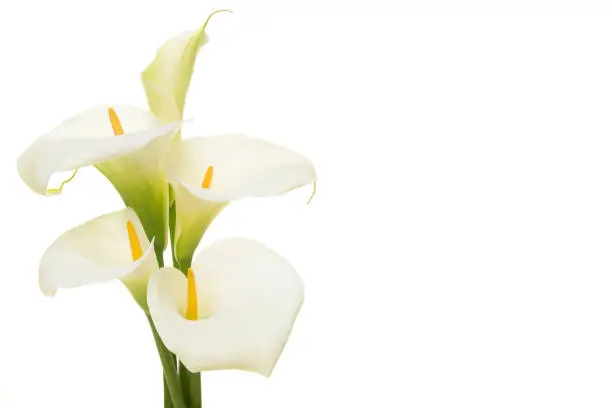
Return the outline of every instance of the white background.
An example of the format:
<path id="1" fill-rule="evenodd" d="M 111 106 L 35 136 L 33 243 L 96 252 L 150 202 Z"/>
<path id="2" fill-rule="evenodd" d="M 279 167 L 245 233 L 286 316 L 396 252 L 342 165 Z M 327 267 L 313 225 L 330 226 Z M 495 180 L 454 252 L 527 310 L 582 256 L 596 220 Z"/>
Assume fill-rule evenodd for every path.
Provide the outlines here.
<path id="1" fill-rule="evenodd" d="M 146 105 L 138 77 L 164 39 L 201 24 L 213 8 L 231 7 L 235 13 L 217 15 L 208 28 L 211 40 L 200 53 L 185 115 L 196 119 L 183 132 L 187 136 L 242 132 L 272 140 L 307 155 L 315 162 L 320 177 L 318 194 L 308 207 L 308 187 L 279 198 L 248 200 L 233 204 L 216 220 L 205 242 L 236 234 L 256 238 L 290 259 L 307 284 L 307 299 L 287 347 L 271 380 L 242 372 L 219 372 L 202 375 L 205 407 L 608 407 L 612 406 L 612 8 L 608 1 L 399 1 L 370 0 L 249 1 L 23 0 L 0 4 L 1 237 L 0 326 L 0 407 L 162 407 L 161 369 L 145 319 L 119 282 L 65 291 L 46 299 L 37 288 L 37 263 L 45 248 L 64 230 L 121 207 L 121 201 L 107 181 L 92 169 L 81 172 L 60 197 L 46 198 L 32 194 L 16 175 L 16 158 L 36 137 L 89 106 L 122 102 Z"/>

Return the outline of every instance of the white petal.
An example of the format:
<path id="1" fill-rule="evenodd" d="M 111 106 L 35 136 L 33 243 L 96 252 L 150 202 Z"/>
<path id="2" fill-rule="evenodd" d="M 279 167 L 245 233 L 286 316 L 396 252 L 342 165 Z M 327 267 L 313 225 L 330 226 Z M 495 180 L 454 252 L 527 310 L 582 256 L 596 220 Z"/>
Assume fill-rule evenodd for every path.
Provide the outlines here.
<path id="1" fill-rule="evenodd" d="M 242 135 L 224 135 L 189 139 L 176 144 L 171 150 L 167 169 L 169 181 L 182 184 L 195 195 L 206 201 L 225 202 L 247 197 L 275 196 L 313 182 L 316 176 L 313 164 L 305 157 L 288 149 L 263 140 Z M 213 166 L 214 174 L 211 187 L 207 189 L 201 188 L 201 182 L 209 166 Z"/>
<path id="2" fill-rule="evenodd" d="M 135 212 L 128 208 L 123 210 L 98 217 L 63 234 L 47 249 L 40 263 L 39 282 L 42 292 L 51 297 L 60 288 L 70 288 L 95 283 L 108 281 L 118 278 L 122 279 L 139 303 L 146 305 L 146 287 L 150 274 L 158 268 L 154 251 Z M 132 222 L 136 231 L 143 254 L 139 260 L 133 261 L 127 226 L 128 221 Z"/>
<path id="3" fill-rule="evenodd" d="M 158 331 L 165 344 L 191 372 L 226 369 L 238 369 L 256 372 L 266 376 L 270 375 L 288 339 L 295 319 L 303 301 L 303 285 L 301 279 L 288 262 L 271 250 L 253 240 L 234 238 L 217 242 L 202 252 L 193 265 L 198 293 L 199 320 L 191 321 L 184 318 L 187 288 L 185 275 L 173 268 L 164 268 L 152 276 L 149 282 L 148 302 L 151 315 Z"/>
<path id="4" fill-rule="evenodd" d="M 172 184 L 175 193 L 177 229 L 176 251 L 179 257 L 186 256 L 193 253 L 203 233 L 219 211 L 230 201 L 248 197 L 258 197 L 279 195 L 314 181 L 317 176 L 313 164 L 305 157 L 288 149 L 263 140 L 242 135 L 224 135 L 202 138 L 195 138 L 181 141 L 171 148 L 166 170 L 168 179 Z M 210 188 L 202 188 L 201 183 L 209 166 L 213 166 L 213 176 Z"/>
<path id="5" fill-rule="evenodd" d="M 49 133 L 36 140 L 21 156 L 18 161 L 18 171 L 24 181 L 37 193 L 46 195 L 49 180 L 52 174 L 59 172 L 108 161 L 136 151 L 158 138 L 177 131 L 179 124 L 175 123 L 162 125 L 149 111 L 129 106 L 113 106 L 121 122 L 125 135 L 115 137 L 110 121 L 107 107 L 92 108 L 68 120 Z"/>

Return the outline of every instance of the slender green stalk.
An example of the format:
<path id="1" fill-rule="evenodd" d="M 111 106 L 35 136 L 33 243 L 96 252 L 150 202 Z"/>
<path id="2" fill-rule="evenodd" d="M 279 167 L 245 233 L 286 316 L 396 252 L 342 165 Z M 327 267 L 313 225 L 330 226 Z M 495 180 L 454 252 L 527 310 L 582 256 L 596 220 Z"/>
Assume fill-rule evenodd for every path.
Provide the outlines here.
<path id="1" fill-rule="evenodd" d="M 164 408 L 174 408 L 174 406 L 172 402 L 170 391 L 168 387 L 166 379 L 164 374 L 163 380 L 164 384 Z"/>
<path id="2" fill-rule="evenodd" d="M 182 363 L 179 363 L 179 376 L 183 389 L 184 396 L 187 402 L 189 408 L 201 408 L 202 406 L 201 378 L 200 373 L 193 373 L 188 370 Z"/>
<path id="3" fill-rule="evenodd" d="M 167 383 L 165 374 L 163 375 L 164 387 L 164 408 L 174 408 L 171 395 L 170 390 Z M 174 367 L 177 367 L 177 362 L 176 358 L 174 354 L 170 353 L 172 361 Z M 179 379 L 180 381 L 180 376 Z"/>
<path id="4" fill-rule="evenodd" d="M 161 268 L 164 266 L 163 249 L 163 248 L 154 247 L 155 251 L 155 252 L 159 267 Z"/>
<path id="5" fill-rule="evenodd" d="M 163 368 L 166 386 L 168 390 L 173 408 L 187 408 L 183 396 L 179 376 L 176 367 L 176 360 L 174 359 L 172 354 L 165 346 L 159 335 L 149 314 L 147 314 L 147 318 L 151 327 Z M 167 402 L 165 401 L 164 405 L 167 406 Z"/>
<path id="6" fill-rule="evenodd" d="M 164 408 L 178 408 L 179 406 L 175 405 L 173 399 L 173 392 L 171 383 L 172 379 L 168 380 L 168 375 L 173 375 L 165 373 L 171 368 L 176 375 L 177 365 L 176 358 L 165 346 L 159 337 L 149 314 L 147 312 L 147 317 L 152 328 L 164 370 L 163 376 L 164 394 Z M 155 251 L 159 267 L 164 267 L 163 248 L 157 248 L 156 246 Z M 181 399 L 183 399 L 182 395 L 182 391 L 179 377 L 178 385 L 178 389 L 174 392 L 180 394 Z M 164 360 L 170 360 L 170 364 L 164 364 Z"/>

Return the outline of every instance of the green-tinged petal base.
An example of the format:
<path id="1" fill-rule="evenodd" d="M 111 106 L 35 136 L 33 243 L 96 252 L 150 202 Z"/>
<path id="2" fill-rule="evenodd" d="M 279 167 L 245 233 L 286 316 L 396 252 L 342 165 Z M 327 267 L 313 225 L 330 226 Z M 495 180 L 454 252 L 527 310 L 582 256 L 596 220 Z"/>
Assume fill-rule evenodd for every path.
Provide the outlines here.
<path id="1" fill-rule="evenodd" d="M 163 251 L 167 244 L 167 232 L 169 200 L 167 183 L 164 168 L 165 159 L 174 133 L 169 133 L 162 137 L 158 138 L 142 149 L 124 157 L 96 165 L 97 169 L 112 183 L 121 196 L 126 206 L 134 209 L 138 215 L 149 239 L 154 240 L 157 249 Z"/>
<path id="2" fill-rule="evenodd" d="M 216 13 L 229 10 L 219 10 L 212 13 L 201 28 L 180 34 L 170 39 L 160 47 L 154 60 L 141 74 L 141 79 L 144 86 L 151 111 L 163 122 L 170 122 L 182 120 L 186 97 L 191 80 L 197 56 L 202 46 L 208 42 L 208 37 L 206 33 L 206 28 L 212 16 Z"/>
<path id="3" fill-rule="evenodd" d="M 205 232 L 216 217 L 226 206 L 229 202 L 214 202 L 202 200 L 192 194 L 184 185 L 180 184 L 173 189 L 175 198 L 176 214 L 176 223 L 174 249 L 175 258 L 181 270 L 185 270 L 190 267 L 193 256 L 201 239 Z"/>

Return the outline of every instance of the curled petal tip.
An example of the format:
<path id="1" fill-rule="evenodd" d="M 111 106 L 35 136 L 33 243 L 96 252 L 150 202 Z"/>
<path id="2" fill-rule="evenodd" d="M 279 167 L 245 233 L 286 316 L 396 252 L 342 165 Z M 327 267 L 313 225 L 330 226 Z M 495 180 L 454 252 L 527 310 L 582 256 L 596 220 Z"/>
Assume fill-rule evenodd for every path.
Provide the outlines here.
<path id="1" fill-rule="evenodd" d="M 214 11 L 209 15 L 202 28 L 204 30 L 205 30 L 212 17 L 217 14 L 223 12 L 228 12 L 232 14 L 233 14 L 233 11 L 230 9 L 220 9 Z"/>
<path id="2" fill-rule="evenodd" d="M 313 182 L 313 190 L 311 195 L 307 203 L 307 205 L 310 205 L 312 201 L 316 194 L 317 190 L 317 179 L 316 176 Z"/>
<path id="3" fill-rule="evenodd" d="M 73 172 L 71 176 L 67 179 L 61 182 L 60 187 L 56 188 L 47 189 L 47 195 L 58 195 L 62 193 L 63 189 L 64 186 L 72 181 L 75 177 L 79 169 L 80 168 L 76 168 Z"/>

